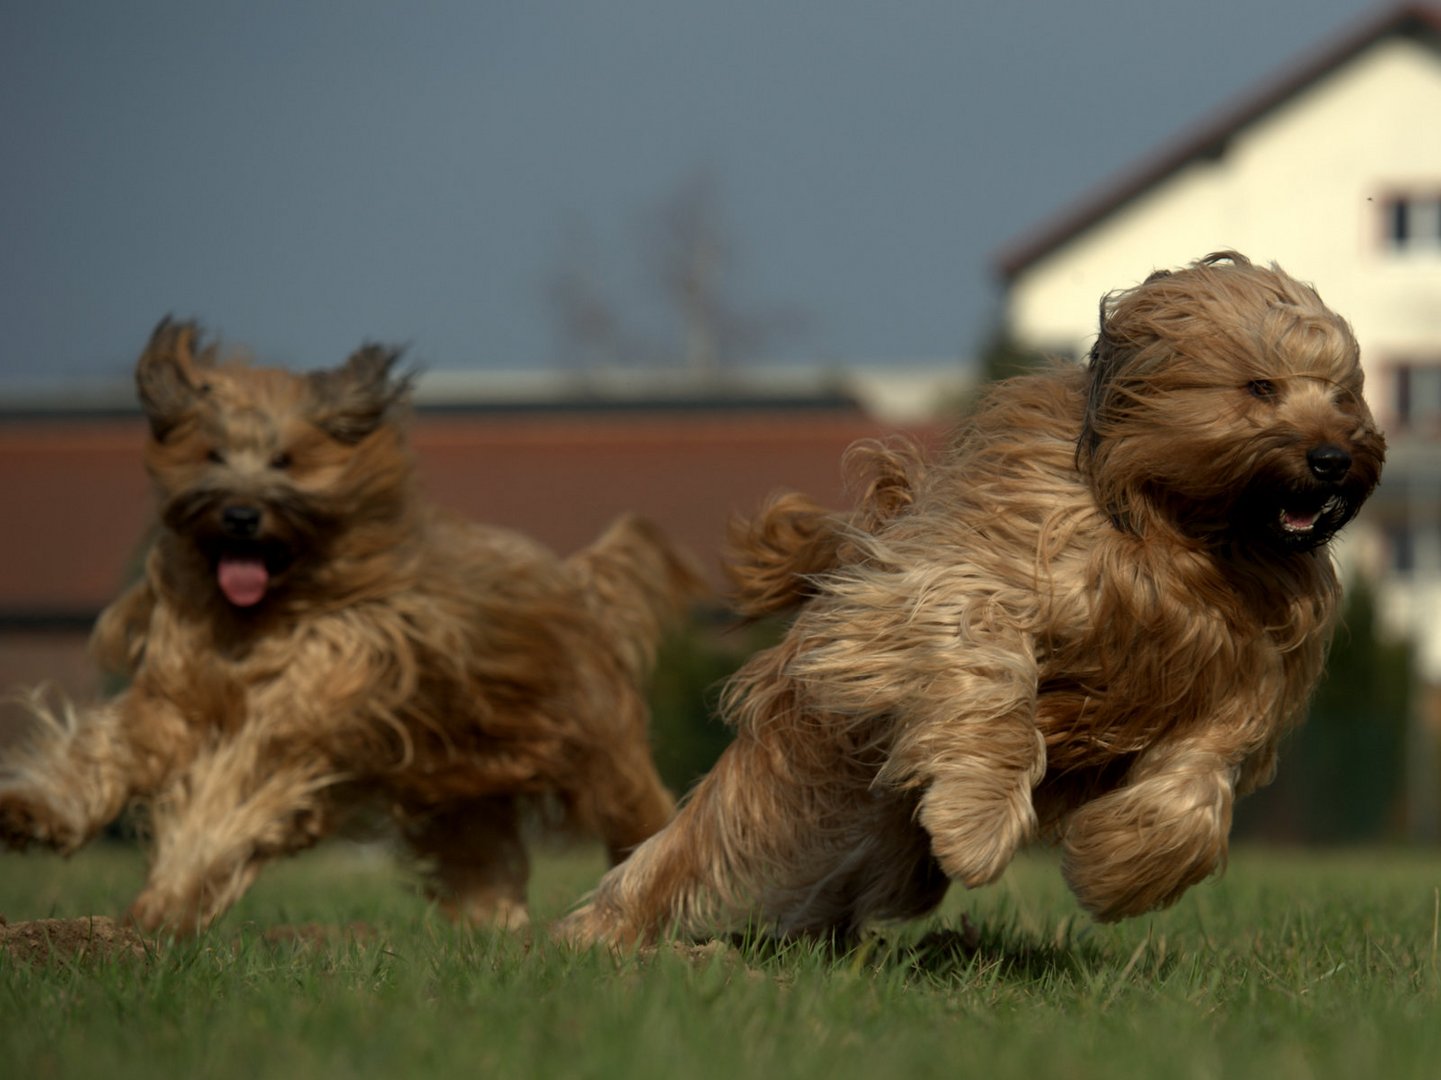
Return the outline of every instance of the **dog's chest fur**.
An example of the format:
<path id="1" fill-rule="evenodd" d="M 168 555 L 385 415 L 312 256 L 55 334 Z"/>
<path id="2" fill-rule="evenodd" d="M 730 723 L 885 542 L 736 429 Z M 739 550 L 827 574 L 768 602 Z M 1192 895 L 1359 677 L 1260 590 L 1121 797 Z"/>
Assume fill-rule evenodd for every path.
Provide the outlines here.
<path id="1" fill-rule="evenodd" d="M 1047 780 L 1036 794 L 1043 819 L 1049 792 L 1067 804 L 1118 784 L 1133 755 L 1161 738 L 1183 737 L 1203 725 L 1227 725 L 1257 748 L 1237 777 L 1243 791 L 1270 778 L 1276 741 L 1299 719 L 1325 659 L 1338 587 L 1328 554 L 1209 549 L 1172 532 L 1142 537 L 1123 531 L 1097 504 L 1075 461 L 1075 423 L 1065 396 L 1046 409 L 1018 410 L 961 447 L 958 456 L 930 473 L 912 512 L 894 524 L 885 542 L 898 564 L 933 566 L 934 588 L 953 595 L 947 605 L 961 651 L 1028 649 L 1036 660 L 1036 724 L 1047 745 Z"/>
<path id="2" fill-rule="evenodd" d="M 419 568 L 405 588 L 348 603 L 306 606 L 278 597 L 279 607 L 234 613 L 210 595 L 207 577 L 181 578 L 185 587 L 177 591 L 167 584 L 176 577 L 162 552 L 151 561 L 153 604 L 145 609 L 145 648 L 135 671 L 131 710 L 137 738 L 154 744 L 153 753 L 166 758 L 174 741 L 165 730 L 144 731 L 153 701 L 214 741 L 235 737 L 241 728 L 292 753 L 315 753 L 340 763 L 361 762 L 372 775 L 378 762 L 390 762 L 395 785 L 421 778 L 426 785 L 478 783 L 465 770 L 490 778 L 496 755 L 533 757 L 524 775 L 506 772 L 507 783 L 523 786 L 541 775 L 558 742 L 546 709 L 565 709 L 565 695 L 573 692 L 564 667 L 552 663 L 560 638 L 573 631 L 579 604 L 563 574 L 541 572 L 550 556 L 501 532 L 445 523 L 429 532 Z"/>
<path id="3" fill-rule="evenodd" d="M 1051 770 L 1101 767 L 1117 756 L 1137 751 L 1161 736 L 1181 734 L 1194 726 L 1221 722 L 1265 730 L 1288 725 L 1303 702 L 1320 666 L 1330 628 L 1329 611 L 1316 618 L 1310 596 L 1297 601 L 1263 591 L 1243 589 L 1216 564 L 1197 568 L 1190 577 L 1153 577 L 1144 562 L 1089 559 L 1078 587 L 1054 588 L 1042 597 L 1041 621 L 1034 639 L 1038 668 L 1037 724 L 1047 741 Z"/>

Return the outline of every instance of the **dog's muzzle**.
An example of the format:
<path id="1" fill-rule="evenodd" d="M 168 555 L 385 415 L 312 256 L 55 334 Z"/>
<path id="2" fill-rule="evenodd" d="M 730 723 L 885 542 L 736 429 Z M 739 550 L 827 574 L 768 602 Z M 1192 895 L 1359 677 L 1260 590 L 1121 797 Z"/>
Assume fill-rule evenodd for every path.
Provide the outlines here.
<path id="1" fill-rule="evenodd" d="M 1344 480 L 1351 467 L 1352 455 L 1341 447 L 1327 443 L 1310 449 L 1306 456 L 1308 465 L 1315 478 L 1324 483 L 1334 484 Z"/>
<path id="2" fill-rule="evenodd" d="M 253 506 L 238 504 L 233 504 L 223 508 L 220 515 L 222 531 L 225 536 L 234 539 L 252 539 L 258 535 L 262 517 L 261 511 Z"/>
<path id="3" fill-rule="evenodd" d="M 252 608 L 265 598 L 273 583 L 274 576 L 286 561 L 282 546 L 275 542 L 266 542 L 261 536 L 264 523 L 264 513 L 261 508 L 247 503 L 230 503 L 219 510 L 219 542 L 216 546 L 215 567 L 217 585 L 229 603 L 238 608 Z"/>

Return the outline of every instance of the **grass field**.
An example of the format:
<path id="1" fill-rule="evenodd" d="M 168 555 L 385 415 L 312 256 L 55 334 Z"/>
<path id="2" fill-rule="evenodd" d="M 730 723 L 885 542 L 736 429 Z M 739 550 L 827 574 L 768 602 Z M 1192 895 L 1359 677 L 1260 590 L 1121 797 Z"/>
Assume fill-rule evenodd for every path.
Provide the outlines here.
<path id="1" fill-rule="evenodd" d="M 957 888 L 934 920 L 884 931 L 847 955 L 808 946 L 660 950 L 648 956 L 575 955 L 544 941 L 457 931 L 430 912 L 402 873 L 368 850 L 338 845 L 275 866 L 221 925 L 199 941 L 168 945 L 143 958 L 61 960 L 39 966 L 0 955 L 0 1077 L 551 1077 L 1133 1077 L 1441 1077 L 1441 985 L 1437 942 L 1441 854 L 1239 852 L 1225 878 L 1196 888 L 1173 911 L 1112 927 L 1095 926 L 1077 912 L 1048 856 L 1027 857 L 992 888 L 969 894 Z M 98 846 L 68 862 L 39 855 L 0 856 L 0 911 L 10 920 L 120 912 L 141 877 L 140 857 L 125 848 Z M 596 854 L 555 852 L 539 857 L 533 897 L 538 918 L 552 918 L 594 881 L 601 867 Z M 273 941 L 267 926 L 365 923 L 372 932 Z M 961 933 L 963 914 L 980 936 Z"/>

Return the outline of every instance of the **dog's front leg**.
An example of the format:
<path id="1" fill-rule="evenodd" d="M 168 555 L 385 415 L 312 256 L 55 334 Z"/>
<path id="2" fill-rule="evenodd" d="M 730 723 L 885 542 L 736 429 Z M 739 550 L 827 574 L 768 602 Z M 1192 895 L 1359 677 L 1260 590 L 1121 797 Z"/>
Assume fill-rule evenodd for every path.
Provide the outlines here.
<path id="1" fill-rule="evenodd" d="M 951 666 L 925 680 L 924 696 L 912 695 L 899 712 L 896 737 L 881 775 L 881 782 L 923 789 L 916 818 L 930 836 L 932 851 L 947 876 L 973 888 L 995 881 L 1037 828 L 1032 792 L 1046 772 L 1046 747 L 1035 721 L 1037 675 L 1030 644 L 1019 635 L 1005 641 L 993 634 L 957 648 Z"/>
<path id="2" fill-rule="evenodd" d="M 49 699 L 37 691 L 20 701 L 33 721 L 26 738 L 0 761 L 0 844 L 21 849 L 33 842 L 68 853 L 80 847 L 120 814 L 132 796 L 146 794 L 162 781 L 176 759 L 184 756 L 189 738 L 183 724 L 171 711 L 126 693 L 107 703 L 83 707 Z"/>
<path id="3" fill-rule="evenodd" d="M 1036 724 L 1038 673 L 1034 642 L 1004 597 L 976 596 L 968 580 L 949 581 L 942 572 L 919 575 L 930 584 L 919 594 L 907 574 L 868 572 L 832 586 L 840 603 L 809 613 L 808 632 L 793 668 L 813 701 L 836 716 L 877 716 L 894 732 L 876 780 L 880 786 L 920 793 L 917 820 L 930 836 L 933 853 L 947 876 L 972 888 L 995 880 L 1038 827 L 1031 793 L 1046 771 L 1046 748 Z"/>
<path id="4" fill-rule="evenodd" d="M 1216 734 L 1204 734 L 1187 739 L 1157 744 L 1140 756 L 1129 772 L 1125 785 L 1078 808 L 1067 821 L 1063 833 L 1063 875 L 1082 905 L 1100 921 L 1111 921 L 1171 905 L 1190 887 L 1219 869 L 1225 861 L 1239 761 L 1245 755 Z"/>
<path id="5" fill-rule="evenodd" d="M 181 777 L 157 799 L 153 808 L 154 851 L 146 885 L 130 908 L 129 916 L 142 927 L 186 934 L 205 928 L 244 894 L 267 859 L 313 845 L 329 831 L 331 823 L 326 789 L 335 782 L 324 761 L 302 755 L 272 753 L 259 740 L 241 739 L 220 743 L 201 754 Z"/>

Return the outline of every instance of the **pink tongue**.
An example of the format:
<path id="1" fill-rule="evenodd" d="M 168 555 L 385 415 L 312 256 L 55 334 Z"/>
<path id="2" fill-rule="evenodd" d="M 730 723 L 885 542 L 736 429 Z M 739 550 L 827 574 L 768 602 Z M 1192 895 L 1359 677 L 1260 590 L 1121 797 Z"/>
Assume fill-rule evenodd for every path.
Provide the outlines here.
<path id="1" fill-rule="evenodd" d="M 1318 512 L 1304 513 L 1297 513 L 1288 511 L 1283 514 L 1286 524 L 1295 529 L 1302 529 L 1311 527 L 1319 516 Z"/>
<path id="2" fill-rule="evenodd" d="M 221 558 L 218 567 L 218 584 L 226 597 L 234 606 L 245 607 L 256 605 L 264 596 L 268 585 L 268 571 L 260 558 L 226 556 Z"/>

